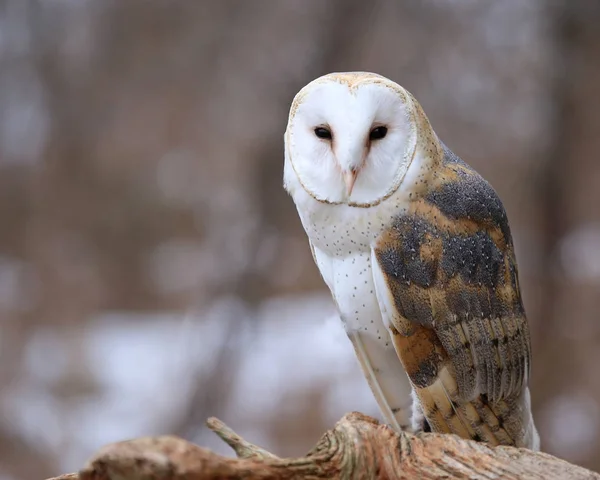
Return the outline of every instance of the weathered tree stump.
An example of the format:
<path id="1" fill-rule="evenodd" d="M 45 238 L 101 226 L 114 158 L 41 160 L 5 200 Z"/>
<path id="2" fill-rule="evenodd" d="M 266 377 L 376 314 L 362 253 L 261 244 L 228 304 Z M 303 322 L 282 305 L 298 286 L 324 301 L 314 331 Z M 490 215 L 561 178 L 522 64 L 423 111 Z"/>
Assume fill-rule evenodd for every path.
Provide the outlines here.
<path id="1" fill-rule="evenodd" d="M 79 473 L 64 475 L 50 480 L 191 480 L 224 479 L 444 479 L 599 479 L 600 475 L 547 454 L 509 447 L 489 447 L 481 443 L 465 440 L 453 435 L 397 433 L 374 419 L 359 413 L 350 413 L 343 417 L 332 430 L 326 432 L 317 444 L 306 456 L 297 458 L 281 458 L 246 441 L 216 418 L 208 419 L 208 426 L 236 451 L 238 458 L 227 458 L 173 436 L 150 437 L 115 443 L 102 448 Z"/>

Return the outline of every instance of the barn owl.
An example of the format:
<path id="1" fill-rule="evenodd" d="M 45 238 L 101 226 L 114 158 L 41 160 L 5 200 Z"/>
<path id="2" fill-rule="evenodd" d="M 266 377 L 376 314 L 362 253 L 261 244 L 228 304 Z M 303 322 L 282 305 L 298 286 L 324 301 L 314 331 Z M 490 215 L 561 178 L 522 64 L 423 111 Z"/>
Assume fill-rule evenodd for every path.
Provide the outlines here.
<path id="1" fill-rule="evenodd" d="M 539 450 L 539 437 L 533 421 L 528 384 L 531 358 L 529 329 L 521 298 L 516 260 L 507 217 L 501 201 L 491 186 L 439 140 L 417 100 L 397 83 L 371 72 L 331 73 L 309 83 L 294 97 L 285 134 L 284 187 L 294 200 L 316 264 L 334 300 L 361 367 L 386 422 L 394 429 L 451 433 L 493 445 L 511 445 Z"/>

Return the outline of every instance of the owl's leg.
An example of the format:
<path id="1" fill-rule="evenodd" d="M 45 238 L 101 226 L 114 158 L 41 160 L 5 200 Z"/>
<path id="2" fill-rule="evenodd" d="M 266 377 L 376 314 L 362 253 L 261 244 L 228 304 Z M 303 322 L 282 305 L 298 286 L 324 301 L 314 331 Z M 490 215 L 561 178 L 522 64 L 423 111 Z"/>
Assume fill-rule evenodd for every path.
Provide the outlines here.
<path id="1" fill-rule="evenodd" d="M 412 426 L 412 430 L 414 433 L 425 432 L 432 432 L 431 427 L 428 422 L 423 413 L 421 406 L 420 401 L 416 394 L 414 389 L 412 389 L 412 415 L 411 420 Z"/>

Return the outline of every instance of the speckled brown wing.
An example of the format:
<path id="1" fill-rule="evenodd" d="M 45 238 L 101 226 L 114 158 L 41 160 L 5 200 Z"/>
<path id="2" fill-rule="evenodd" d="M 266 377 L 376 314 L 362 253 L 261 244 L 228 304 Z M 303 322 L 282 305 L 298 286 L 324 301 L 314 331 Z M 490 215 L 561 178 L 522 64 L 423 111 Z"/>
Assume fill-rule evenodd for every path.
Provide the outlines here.
<path id="1" fill-rule="evenodd" d="M 429 190 L 413 200 L 408 212 L 396 218 L 380 236 L 372 252 L 379 270 L 375 272 L 378 298 L 387 320 L 397 352 L 411 380 L 424 415 L 432 430 L 452 433 L 494 444 L 522 444 L 530 419 L 527 385 L 530 366 L 530 342 L 528 325 L 521 299 L 515 255 L 507 218 L 502 203 L 490 185 L 464 162 L 446 149 L 444 159 L 430 181 Z"/>

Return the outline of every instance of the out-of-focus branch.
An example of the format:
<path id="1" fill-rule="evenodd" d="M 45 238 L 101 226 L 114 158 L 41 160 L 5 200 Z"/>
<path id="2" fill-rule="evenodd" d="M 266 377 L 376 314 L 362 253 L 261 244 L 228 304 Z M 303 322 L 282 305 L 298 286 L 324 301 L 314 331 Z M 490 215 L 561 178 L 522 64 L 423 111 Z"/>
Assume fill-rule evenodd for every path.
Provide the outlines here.
<path id="1" fill-rule="evenodd" d="M 600 479 L 600 475 L 543 453 L 509 447 L 491 448 L 481 443 L 461 439 L 455 435 L 397 433 L 374 419 L 359 413 L 350 413 L 343 417 L 317 444 L 304 458 L 280 458 L 244 440 L 220 421 L 213 418 L 208 421 L 208 426 L 236 451 L 238 459 L 226 458 L 176 437 L 169 436 L 144 438 L 109 445 L 100 450 L 79 473 L 60 477 L 51 480 L 196 480 L 212 478 L 227 479 L 296 479 L 304 478 L 355 479 L 468 479 L 472 478 L 501 479 Z"/>

